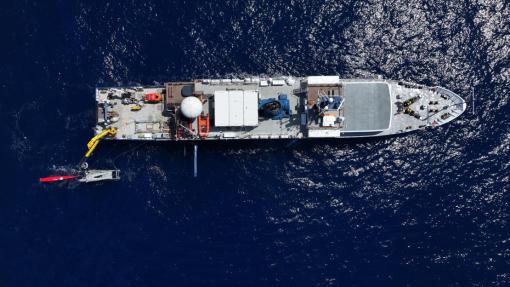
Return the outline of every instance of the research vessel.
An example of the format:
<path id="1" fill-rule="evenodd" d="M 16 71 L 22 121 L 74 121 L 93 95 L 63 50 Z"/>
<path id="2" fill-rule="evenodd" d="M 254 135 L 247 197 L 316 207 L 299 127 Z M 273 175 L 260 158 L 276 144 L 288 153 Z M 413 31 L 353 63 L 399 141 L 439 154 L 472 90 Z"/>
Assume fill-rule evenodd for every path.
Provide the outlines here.
<path id="1" fill-rule="evenodd" d="M 343 79 L 338 76 L 319 76 L 297 77 L 260 77 L 213 79 L 201 79 L 151 86 L 101 87 L 96 89 L 95 94 L 97 106 L 97 122 L 95 128 L 96 137 L 117 140 L 156 141 L 202 141 L 331 138 L 350 138 L 373 137 L 396 135 L 446 124 L 461 115 L 466 109 L 466 103 L 464 99 L 448 89 L 437 86 L 431 87 L 408 82 L 382 79 Z"/>
<path id="2" fill-rule="evenodd" d="M 79 165 L 79 170 L 69 175 L 57 175 L 40 178 L 41 183 L 51 183 L 63 181 L 94 182 L 120 180 L 120 170 L 89 170 L 87 162 L 102 139 L 144 141 L 194 141 L 262 140 L 322 138 L 359 138 L 388 136 L 408 133 L 417 130 L 443 125 L 460 116 L 467 109 L 465 100 L 450 90 L 438 86 L 430 87 L 405 81 L 379 79 L 342 79 L 338 76 L 321 76 L 287 77 L 262 77 L 211 79 L 200 79 L 183 82 L 169 82 L 162 85 L 96 88 L 97 119 L 94 136 L 87 144 L 87 150 Z M 197 144 L 194 148 L 194 176 L 197 177 Z"/>

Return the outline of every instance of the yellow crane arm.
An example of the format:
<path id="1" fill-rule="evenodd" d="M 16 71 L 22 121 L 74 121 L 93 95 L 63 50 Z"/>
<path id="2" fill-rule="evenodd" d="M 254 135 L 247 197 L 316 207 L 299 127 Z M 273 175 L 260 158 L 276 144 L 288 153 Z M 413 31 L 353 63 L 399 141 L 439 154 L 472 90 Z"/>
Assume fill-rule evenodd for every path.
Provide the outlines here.
<path id="1" fill-rule="evenodd" d="M 90 157 L 93 152 L 101 140 L 106 136 L 113 137 L 115 136 L 117 131 L 116 128 L 110 128 L 104 130 L 100 133 L 95 136 L 87 143 L 87 147 L 88 149 L 85 155 L 85 159 L 86 158 Z"/>

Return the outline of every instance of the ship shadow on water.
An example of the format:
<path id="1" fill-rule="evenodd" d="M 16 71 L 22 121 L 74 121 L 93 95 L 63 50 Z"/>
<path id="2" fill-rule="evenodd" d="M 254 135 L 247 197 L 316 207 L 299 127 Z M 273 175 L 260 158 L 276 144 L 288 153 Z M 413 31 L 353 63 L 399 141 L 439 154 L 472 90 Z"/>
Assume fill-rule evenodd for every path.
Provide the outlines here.
<path id="1" fill-rule="evenodd" d="M 167 150 L 177 149 L 182 151 L 185 147 L 189 148 L 189 153 L 195 144 L 202 150 L 228 151 L 233 149 L 237 150 L 248 149 L 275 149 L 279 150 L 284 149 L 292 149 L 296 148 L 301 150 L 312 149 L 319 146 L 352 146 L 366 144 L 383 142 L 387 140 L 402 138 L 419 133 L 424 131 L 413 131 L 415 132 L 374 137 L 342 138 L 320 138 L 286 139 L 254 139 L 232 140 L 175 141 L 146 141 L 142 143 L 135 141 L 119 141 L 114 143 L 110 142 L 106 143 L 115 145 L 119 149 L 130 149 L 140 145 L 146 147 L 161 148 Z"/>
<path id="2" fill-rule="evenodd" d="M 360 145 L 382 143 L 387 141 L 406 137 L 424 131 L 417 131 L 409 133 L 376 137 L 356 138 L 344 138 L 340 139 L 336 138 L 280 139 L 255 139 L 233 140 L 215 140 L 193 141 L 105 141 L 100 152 L 103 159 L 109 161 L 108 155 L 114 158 L 120 157 L 124 154 L 152 152 L 159 152 L 170 153 L 174 156 L 179 153 L 186 157 L 192 156 L 194 145 L 198 147 L 199 154 L 204 152 L 211 151 L 219 153 L 232 151 L 253 150 L 264 150 L 277 152 L 284 150 L 295 150 L 304 151 L 326 146 L 331 147 L 353 147 Z"/>
<path id="3" fill-rule="evenodd" d="M 263 139 L 229 140 L 207 141 L 146 141 L 142 143 L 135 141 L 120 141 L 116 142 L 108 141 L 104 141 L 104 149 L 115 149 L 119 154 L 130 150 L 135 150 L 142 153 L 146 149 L 153 149 L 170 151 L 172 150 L 182 152 L 185 148 L 187 153 L 191 153 L 194 145 L 197 145 L 200 151 L 211 150 L 221 152 L 233 150 L 254 149 L 266 150 L 273 149 L 279 150 L 290 149 L 299 149 L 301 150 L 312 149 L 319 146 L 353 146 L 363 144 L 381 142 L 390 139 L 398 138 L 405 135 L 394 135 L 372 138 L 365 138 L 331 139 L 327 138 L 315 139 Z"/>

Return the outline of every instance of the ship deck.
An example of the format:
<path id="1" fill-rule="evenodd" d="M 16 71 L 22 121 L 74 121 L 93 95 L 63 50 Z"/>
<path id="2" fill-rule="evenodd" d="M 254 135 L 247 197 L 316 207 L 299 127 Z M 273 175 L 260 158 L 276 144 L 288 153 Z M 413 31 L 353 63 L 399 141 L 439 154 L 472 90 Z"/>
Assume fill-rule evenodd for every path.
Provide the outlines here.
<path id="1" fill-rule="evenodd" d="M 143 108 L 138 111 L 130 111 L 134 104 L 122 104 L 122 94 L 130 92 L 134 94 L 136 98 L 141 99 L 145 93 L 162 93 L 162 87 L 145 87 L 137 89 L 133 88 L 111 88 L 104 90 L 106 93 L 99 94 L 102 101 L 107 100 L 108 94 L 112 95 L 109 100 L 112 106 L 106 112 L 112 114 L 112 118 L 118 117 L 118 120 L 112 124 L 117 130 L 116 138 L 121 139 L 141 139 L 164 138 L 171 138 L 164 135 L 169 132 L 168 119 L 162 112 L 164 107 L 162 102 L 156 103 L 148 103 L 143 105 Z M 98 106 L 98 124 L 104 124 L 104 108 Z"/>
<path id="2" fill-rule="evenodd" d="M 290 117 L 279 120 L 275 120 L 266 118 L 259 117 L 258 126 L 237 128 L 219 128 L 212 126 L 209 133 L 210 137 L 217 138 L 227 137 L 228 138 L 236 137 L 243 138 L 283 138 L 298 137 L 302 136 L 300 124 L 300 111 L 303 107 L 299 104 L 300 98 L 294 91 L 299 88 L 299 83 L 293 85 L 271 86 L 260 86 L 257 84 L 232 84 L 228 85 L 216 84 L 216 85 L 197 83 L 195 86 L 195 92 L 210 96 L 208 98 L 209 104 L 204 105 L 204 113 L 212 112 L 213 98 L 214 91 L 224 90 L 258 91 L 259 100 L 274 98 L 278 98 L 279 93 L 287 95 L 291 112 Z"/>

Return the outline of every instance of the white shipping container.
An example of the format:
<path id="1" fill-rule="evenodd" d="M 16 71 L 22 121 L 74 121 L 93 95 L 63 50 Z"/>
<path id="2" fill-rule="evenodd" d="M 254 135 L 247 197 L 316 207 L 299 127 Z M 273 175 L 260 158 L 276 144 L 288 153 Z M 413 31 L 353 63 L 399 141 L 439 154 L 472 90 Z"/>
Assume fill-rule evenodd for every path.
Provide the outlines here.
<path id="1" fill-rule="evenodd" d="M 243 126 L 243 91 L 230 91 L 228 92 L 229 96 L 229 125 L 232 126 Z"/>
<path id="2" fill-rule="evenodd" d="M 257 126 L 258 124 L 258 93 L 255 91 L 244 91 L 244 118 L 243 120 L 244 126 Z"/>
<path id="3" fill-rule="evenodd" d="M 229 96 L 227 91 L 215 91 L 214 98 L 214 122 L 215 126 L 220 127 L 224 127 L 229 126 Z"/>

